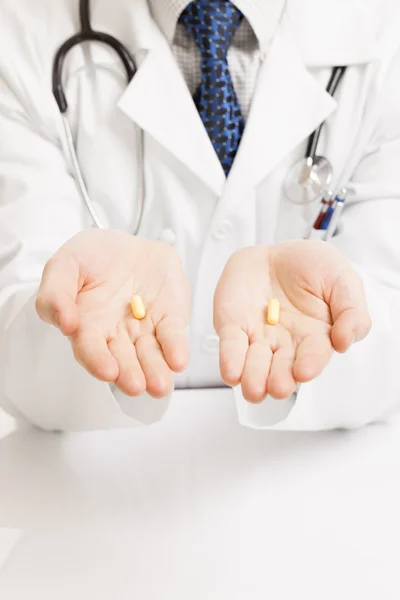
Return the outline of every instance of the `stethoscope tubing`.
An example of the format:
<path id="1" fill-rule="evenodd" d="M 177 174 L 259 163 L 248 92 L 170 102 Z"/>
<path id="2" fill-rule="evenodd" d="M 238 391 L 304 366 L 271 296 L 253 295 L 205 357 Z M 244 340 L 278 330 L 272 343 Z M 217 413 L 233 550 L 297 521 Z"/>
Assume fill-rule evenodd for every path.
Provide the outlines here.
<path id="1" fill-rule="evenodd" d="M 52 85 L 53 93 L 61 114 L 65 114 L 69 108 L 63 86 L 62 78 L 65 60 L 69 52 L 75 47 L 83 43 L 90 42 L 98 42 L 109 46 L 116 52 L 124 66 L 128 83 L 132 80 L 136 72 L 136 66 L 129 52 L 122 43 L 112 36 L 108 34 L 91 30 L 79 33 L 68 39 L 60 48 L 57 52 L 54 61 L 52 80 Z"/>
<path id="2" fill-rule="evenodd" d="M 90 198 L 76 151 L 72 131 L 67 116 L 68 104 L 63 85 L 63 74 L 65 61 L 68 54 L 73 48 L 83 43 L 92 42 L 102 43 L 109 46 L 116 52 L 124 66 L 128 85 L 136 73 L 136 65 L 129 51 L 119 40 L 108 34 L 93 30 L 91 26 L 89 0 L 80 0 L 80 13 L 81 31 L 64 42 L 55 55 L 52 76 L 52 86 L 53 94 L 61 114 L 69 158 L 76 183 L 82 199 L 90 214 L 96 227 L 104 230 L 104 226 L 98 215 Z M 140 204 L 134 230 L 134 236 L 138 233 L 142 221 L 144 209 L 145 184 L 144 179 L 144 168 L 138 168 L 137 195 L 140 200 Z M 138 130 L 138 147 L 143 157 L 144 151 L 144 138 L 142 130 Z"/>
<path id="3" fill-rule="evenodd" d="M 344 74 L 346 70 L 346 66 L 336 66 L 333 70 L 327 86 L 325 91 L 333 97 Z M 315 160 L 317 154 L 317 150 L 321 133 L 325 123 L 321 123 L 321 124 L 314 133 L 310 136 L 307 148 L 305 157 L 310 159 Z"/>
<path id="4" fill-rule="evenodd" d="M 68 104 L 63 85 L 63 74 L 65 61 L 68 54 L 74 47 L 87 42 L 96 42 L 104 44 L 112 48 L 121 60 L 125 69 L 128 85 L 137 71 L 135 62 L 128 49 L 116 38 L 106 33 L 93 30 L 91 24 L 89 0 L 80 0 L 79 8 L 81 31 L 64 42 L 57 52 L 54 59 L 52 77 L 52 86 L 53 94 L 60 112 L 62 116 L 66 142 L 73 172 L 81 197 L 97 227 L 104 228 L 98 216 L 88 193 L 74 143 L 73 135 L 67 118 Z M 312 167 L 317 155 L 317 150 L 321 133 L 324 123 L 322 123 L 309 138 L 306 153 L 306 160 Z M 346 70 L 346 66 L 338 66 L 333 68 L 326 90 L 333 97 Z M 144 169 L 142 165 L 138 179 L 138 187 L 140 203 L 135 231 L 135 235 L 139 231 L 143 216 L 144 208 Z M 140 130 L 140 149 L 143 157 L 144 147 L 144 135 Z"/>

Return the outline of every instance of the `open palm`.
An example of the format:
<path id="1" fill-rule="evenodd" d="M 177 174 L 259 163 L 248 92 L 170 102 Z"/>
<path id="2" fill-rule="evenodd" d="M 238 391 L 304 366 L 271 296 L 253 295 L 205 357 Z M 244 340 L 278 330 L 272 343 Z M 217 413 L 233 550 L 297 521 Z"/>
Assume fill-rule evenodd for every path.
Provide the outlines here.
<path id="1" fill-rule="evenodd" d="M 333 350 L 345 352 L 354 341 L 362 339 L 369 331 L 370 323 L 361 279 L 343 256 L 334 248 L 323 242 L 301 241 L 247 248 L 235 254 L 227 264 L 219 282 L 214 298 L 214 326 L 220 337 L 220 359 L 221 375 L 226 383 L 233 386 L 241 383 L 244 396 L 248 401 L 261 402 L 267 394 L 280 399 L 288 397 L 295 389 L 297 383 L 306 382 L 318 376 L 329 361 Z M 279 323 L 275 326 L 268 325 L 266 319 L 266 308 L 270 298 L 278 298 L 281 306 Z"/>
<path id="2" fill-rule="evenodd" d="M 168 245 L 153 241 L 141 240 L 123 232 L 91 230 L 79 234 L 66 243 L 46 266 L 37 303 L 38 314 L 45 320 L 55 322 L 62 332 L 69 337 L 76 358 L 91 374 L 104 381 L 114 382 L 125 394 L 138 395 L 146 390 L 155 397 L 166 396 L 172 389 L 172 371 L 181 371 L 187 366 L 189 352 L 186 328 L 189 317 L 189 287 L 176 251 Z M 146 307 L 146 317 L 140 321 L 133 317 L 129 303 L 131 296 L 139 293 Z"/>

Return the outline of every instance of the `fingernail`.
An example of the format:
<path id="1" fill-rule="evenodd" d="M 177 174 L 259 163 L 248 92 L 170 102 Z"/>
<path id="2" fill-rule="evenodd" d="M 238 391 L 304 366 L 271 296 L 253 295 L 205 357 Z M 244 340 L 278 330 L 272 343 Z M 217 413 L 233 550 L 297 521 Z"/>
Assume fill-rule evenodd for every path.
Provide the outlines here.
<path id="1" fill-rule="evenodd" d="M 357 341 L 357 337 L 355 332 L 353 332 L 352 343 L 353 344 Z"/>
<path id="2" fill-rule="evenodd" d="M 55 312 L 53 316 L 53 322 L 56 327 L 60 329 L 60 316 L 58 312 Z"/>

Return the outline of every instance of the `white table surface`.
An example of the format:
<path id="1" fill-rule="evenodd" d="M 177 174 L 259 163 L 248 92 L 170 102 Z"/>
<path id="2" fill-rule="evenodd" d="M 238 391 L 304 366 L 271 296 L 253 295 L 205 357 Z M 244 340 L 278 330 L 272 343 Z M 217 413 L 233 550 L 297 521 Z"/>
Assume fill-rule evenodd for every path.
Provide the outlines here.
<path id="1" fill-rule="evenodd" d="M 231 394 L 226 390 L 177 393 L 165 421 L 150 428 L 68 435 L 50 435 L 31 430 L 6 433 L 10 426 L 0 415 L 0 600 L 267 600 L 398 600 L 400 596 L 400 419 L 352 432 L 306 433 L 259 432 L 239 427 Z"/>

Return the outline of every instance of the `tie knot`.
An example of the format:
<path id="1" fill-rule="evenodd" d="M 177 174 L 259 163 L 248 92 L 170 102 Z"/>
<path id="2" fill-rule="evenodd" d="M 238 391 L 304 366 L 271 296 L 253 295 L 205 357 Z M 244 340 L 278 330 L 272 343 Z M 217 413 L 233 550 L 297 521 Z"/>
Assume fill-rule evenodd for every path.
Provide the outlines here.
<path id="1" fill-rule="evenodd" d="M 229 0 L 193 0 L 187 7 L 180 16 L 179 23 L 183 24 L 189 33 L 194 39 L 201 53 L 203 58 L 209 58 L 217 60 L 226 60 L 228 51 L 235 33 L 241 22 L 243 15 Z"/>

